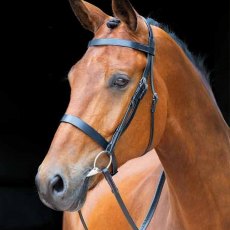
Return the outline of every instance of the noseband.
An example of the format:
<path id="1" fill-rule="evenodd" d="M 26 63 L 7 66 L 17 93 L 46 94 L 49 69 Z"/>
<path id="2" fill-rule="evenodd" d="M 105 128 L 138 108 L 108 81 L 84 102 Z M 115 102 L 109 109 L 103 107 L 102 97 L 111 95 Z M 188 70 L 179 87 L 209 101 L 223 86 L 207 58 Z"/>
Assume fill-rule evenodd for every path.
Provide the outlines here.
<path id="1" fill-rule="evenodd" d="M 111 174 L 113 175 L 117 173 L 117 163 L 114 151 L 116 144 L 121 136 L 127 128 L 132 120 L 135 114 L 139 104 L 142 99 L 146 93 L 148 88 L 148 78 L 150 75 L 150 82 L 153 96 L 152 100 L 151 111 L 151 119 L 150 136 L 148 145 L 145 152 L 147 152 L 151 147 L 153 142 L 154 124 L 154 116 L 155 108 L 158 98 L 157 94 L 155 91 L 153 81 L 153 58 L 155 51 L 155 47 L 153 33 L 150 26 L 152 19 L 144 19 L 148 29 L 148 45 L 143 44 L 136 42 L 128 40 L 114 38 L 98 39 L 94 39 L 89 42 L 88 47 L 95 46 L 118 46 L 131 48 L 145 53 L 147 54 L 147 63 L 141 78 L 135 91 L 134 95 L 132 97 L 128 107 L 124 116 L 121 122 L 116 129 L 110 141 L 108 141 L 99 133 L 95 129 L 85 122 L 80 118 L 72 115 L 66 114 L 62 117 L 61 122 L 69 123 L 79 129 L 93 139 L 96 143 L 102 147 L 104 151 L 108 154 L 112 162 L 112 173 L 110 174 L 107 168 L 101 170 L 110 186 L 119 204 L 129 223 L 133 229 L 138 230 L 124 203 L 121 198 L 117 188 L 114 183 Z M 160 197 L 165 178 L 164 173 L 162 173 L 160 178 L 159 185 L 156 191 L 148 213 L 140 229 L 142 230 L 146 229 L 153 215 Z M 80 217 L 85 228 L 87 229 L 86 225 L 82 216 L 80 212 Z M 91 169 L 95 171 L 95 168 Z"/>

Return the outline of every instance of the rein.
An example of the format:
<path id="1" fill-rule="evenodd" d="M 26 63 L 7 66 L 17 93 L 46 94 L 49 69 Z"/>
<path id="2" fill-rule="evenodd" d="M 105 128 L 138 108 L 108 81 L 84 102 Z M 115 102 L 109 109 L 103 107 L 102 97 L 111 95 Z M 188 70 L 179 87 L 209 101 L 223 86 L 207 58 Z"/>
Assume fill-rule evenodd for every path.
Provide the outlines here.
<path id="1" fill-rule="evenodd" d="M 116 46 L 127 47 L 132 48 L 138 50 L 147 54 L 147 63 L 144 71 L 134 94 L 132 97 L 128 107 L 124 116 L 121 122 L 116 129 L 110 141 L 109 142 L 99 133 L 92 127 L 85 122 L 80 118 L 72 115 L 66 114 L 62 117 L 61 122 L 69 123 L 82 131 L 90 137 L 103 148 L 104 151 L 100 152 L 97 156 L 95 160 L 93 169 L 88 173 L 87 177 L 93 176 L 98 173 L 103 173 L 106 180 L 110 186 L 121 208 L 129 223 L 133 230 L 138 230 L 124 203 L 114 182 L 112 176 L 117 173 L 117 162 L 116 157 L 114 153 L 114 149 L 118 140 L 125 130 L 126 130 L 133 118 L 140 102 L 146 93 L 148 88 L 148 76 L 150 76 L 151 89 L 153 95 L 151 109 L 151 119 L 150 136 L 148 145 L 146 149 L 145 154 L 151 147 L 153 142 L 154 126 L 154 116 L 155 108 L 158 98 L 157 94 L 155 91 L 153 81 L 153 58 L 155 51 L 155 47 L 153 33 L 150 26 L 152 19 L 144 19 L 148 29 L 148 37 L 149 41 L 147 45 L 132 41 L 128 40 L 114 38 L 104 39 L 94 39 L 89 42 L 88 47 L 95 46 Z M 157 206 L 163 186 L 165 179 L 165 175 L 162 171 L 159 182 L 148 212 L 139 230 L 145 230 L 149 224 L 153 216 Z M 110 163 L 106 168 L 102 169 L 97 168 L 96 164 L 97 158 L 103 153 L 107 154 L 110 158 Z M 86 230 L 88 229 L 83 217 L 81 211 L 79 211 L 79 215 L 83 225 Z M 110 173 L 108 169 L 111 163 L 112 165 L 112 173 Z"/>

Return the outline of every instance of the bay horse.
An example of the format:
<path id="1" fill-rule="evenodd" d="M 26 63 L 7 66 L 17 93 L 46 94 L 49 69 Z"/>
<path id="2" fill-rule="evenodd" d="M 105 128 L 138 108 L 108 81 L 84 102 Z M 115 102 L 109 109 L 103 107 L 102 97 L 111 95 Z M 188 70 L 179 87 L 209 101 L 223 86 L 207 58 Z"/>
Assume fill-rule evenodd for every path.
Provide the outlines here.
<path id="1" fill-rule="evenodd" d="M 109 151 L 106 147 L 105 154 L 99 156 L 98 168 L 105 168 L 108 163 L 107 152 L 112 162 L 111 172 L 116 172 L 116 164 L 120 167 L 130 160 L 141 156 L 148 150 L 154 147 L 165 172 L 167 182 L 163 192 L 163 198 L 160 202 L 150 227 L 163 230 L 195 230 L 228 230 L 230 225 L 230 146 L 229 129 L 218 107 L 204 73 L 193 57 L 179 40 L 162 29 L 158 24 L 153 22 L 149 23 L 137 13 L 128 0 L 112 0 L 112 8 L 115 17 L 111 17 L 95 6 L 87 2 L 79 0 L 70 0 L 73 11 L 83 26 L 94 33 L 94 37 L 82 59 L 75 64 L 70 71 L 68 77 L 71 88 L 71 95 L 66 114 L 57 130 L 52 142 L 48 153 L 39 168 L 36 178 L 36 183 L 41 200 L 50 208 L 63 211 L 73 211 L 81 209 L 85 201 L 87 190 L 97 191 L 97 185 L 102 178 L 100 172 L 88 177 L 89 173 L 94 169 L 95 159 L 101 151 L 106 143 L 116 143 L 115 151 Z M 123 124 L 124 118 L 141 82 L 144 88 L 141 92 L 138 109 L 131 116 L 132 120 L 127 121 L 121 133 L 118 132 Z M 152 107 L 156 91 L 159 97 L 154 118 L 154 143 L 151 145 L 152 128 Z M 133 197 L 126 192 L 123 197 L 133 204 L 134 213 L 142 205 Z M 100 218 L 100 222 L 108 218 L 117 220 L 111 209 L 107 210 L 104 205 L 106 212 Z M 106 221 L 109 225 L 104 225 L 105 229 L 117 229 L 111 222 Z M 127 167 L 120 176 L 123 184 L 126 179 L 125 174 Z M 128 225 L 122 222 L 119 229 L 129 229 Z M 154 50 L 151 44 L 151 33 L 154 34 Z M 142 183 L 133 184 L 130 191 Z M 148 81 L 140 82 L 144 75 Z M 147 83 L 151 86 L 152 90 L 147 90 Z M 146 170 L 146 177 L 152 174 Z M 157 165 L 152 171 L 156 170 L 161 166 Z M 150 59 L 154 54 L 154 62 Z M 107 199 L 106 206 L 111 201 Z M 94 193 L 99 195 L 102 191 Z M 151 189 L 149 185 L 145 189 Z M 94 218 L 89 216 L 90 221 Z"/>

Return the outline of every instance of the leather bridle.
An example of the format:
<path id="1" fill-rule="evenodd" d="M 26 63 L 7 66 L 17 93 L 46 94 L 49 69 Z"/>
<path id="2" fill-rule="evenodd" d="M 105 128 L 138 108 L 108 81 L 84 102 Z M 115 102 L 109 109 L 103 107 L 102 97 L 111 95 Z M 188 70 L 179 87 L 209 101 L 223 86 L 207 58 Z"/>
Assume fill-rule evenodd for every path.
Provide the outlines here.
<path id="1" fill-rule="evenodd" d="M 117 172 L 117 164 L 116 157 L 114 153 L 114 149 L 118 140 L 123 133 L 129 125 L 133 118 L 140 102 L 146 93 L 148 88 L 148 78 L 150 75 L 150 82 L 153 96 L 152 100 L 151 111 L 151 119 L 150 136 L 148 145 L 145 152 L 147 152 L 152 146 L 153 141 L 154 125 L 154 116 L 155 108 L 158 98 L 157 94 L 155 91 L 153 81 L 153 58 L 155 51 L 155 47 L 153 33 L 151 28 L 151 24 L 152 19 L 148 18 L 149 19 L 144 19 L 148 29 L 148 45 L 143 44 L 133 41 L 115 38 L 98 39 L 94 39 L 89 42 L 88 46 L 118 46 L 127 47 L 143 52 L 147 54 L 147 63 L 141 78 L 134 94 L 132 97 L 128 107 L 124 116 L 121 122 L 116 129 L 110 141 L 108 141 L 99 133 L 95 129 L 85 122 L 80 118 L 72 115 L 66 114 L 62 117 L 61 122 L 69 123 L 82 131 L 94 140 L 98 144 L 102 147 L 104 151 L 110 158 L 112 162 L 112 171 L 111 175 L 108 168 L 101 169 L 95 168 L 91 169 L 102 173 L 110 186 L 119 204 L 129 223 L 134 230 L 138 230 L 138 229 L 128 211 L 112 178 Z M 154 198 L 150 206 L 149 211 L 140 228 L 142 230 L 146 229 L 153 215 L 160 197 L 161 192 L 164 184 L 165 178 L 164 172 L 162 172 L 157 189 L 155 193 Z M 86 230 L 87 227 L 82 216 L 81 212 L 79 212 L 83 224 Z M 97 173 L 91 174 L 93 175 Z"/>

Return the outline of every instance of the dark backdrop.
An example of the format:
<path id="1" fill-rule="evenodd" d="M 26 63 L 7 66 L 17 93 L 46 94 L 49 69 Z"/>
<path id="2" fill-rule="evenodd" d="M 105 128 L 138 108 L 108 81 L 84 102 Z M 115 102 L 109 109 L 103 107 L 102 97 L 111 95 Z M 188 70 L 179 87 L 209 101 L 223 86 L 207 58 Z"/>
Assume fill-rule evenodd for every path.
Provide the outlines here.
<path id="1" fill-rule="evenodd" d="M 67 0 L 47 0 L 31 1 L 27 0 L 21 1 L 12 0 L 1 3 L 1 52 L 0 111 L 0 229 L 7 229 L 14 230 L 51 229 L 56 230 L 60 229 L 62 213 L 53 211 L 45 207 L 39 200 L 34 183 L 34 178 L 38 167 L 46 153 L 60 119 L 68 103 L 69 91 L 68 83 L 64 80 L 71 65 L 82 56 L 86 49 L 88 40 L 92 38 L 92 34 L 82 28 L 72 12 Z M 144 16 L 151 16 L 160 22 L 166 23 L 183 40 L 187 43 L 190 50 L 194 53 L 206 57 L 206 65 L 211 74 L 211 84 L 219 106 L 226 120 L 230 123 L 229 103 L 229 1 L 214 1 L 202 4 L 200 0 L 186 1 L 173 0 L 150 1 L 144 0 L 133 0 L 132 2 L 137 11 Z M 108 13 L 111 13 L 110 0 L 92 1 Z"/>

